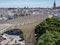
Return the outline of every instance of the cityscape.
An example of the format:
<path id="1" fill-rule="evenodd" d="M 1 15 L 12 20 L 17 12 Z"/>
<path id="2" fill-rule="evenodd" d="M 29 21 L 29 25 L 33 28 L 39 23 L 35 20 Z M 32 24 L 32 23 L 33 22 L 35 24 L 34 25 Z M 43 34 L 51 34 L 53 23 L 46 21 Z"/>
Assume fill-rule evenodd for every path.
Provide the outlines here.
<path id="1" fill-rule="evenodd" d="M 56 1 L 57 0 L 54 0 L 52 5 L 54 6 L 50 7 L 45 7 L 47 8 L 43 7 L 37 7 L 31 8 L 33 7 L 30 8 L 29 6 L 25 6 L 22 8 L 10 8 L 12 7 L 6 8 L 0 8 L 0 45 L 60 45 L 60 6 L 57 6 Z"/>

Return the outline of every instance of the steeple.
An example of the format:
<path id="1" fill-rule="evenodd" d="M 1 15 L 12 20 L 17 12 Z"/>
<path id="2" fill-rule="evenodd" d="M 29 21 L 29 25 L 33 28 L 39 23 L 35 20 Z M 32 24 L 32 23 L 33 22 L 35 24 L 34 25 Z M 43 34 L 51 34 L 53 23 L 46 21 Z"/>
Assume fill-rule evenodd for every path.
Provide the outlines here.
<path id="1" fill-rule="evenodd" d="M 56 7 L 56 1 L 54 0 L 53 8 L 55 9 Z"/>

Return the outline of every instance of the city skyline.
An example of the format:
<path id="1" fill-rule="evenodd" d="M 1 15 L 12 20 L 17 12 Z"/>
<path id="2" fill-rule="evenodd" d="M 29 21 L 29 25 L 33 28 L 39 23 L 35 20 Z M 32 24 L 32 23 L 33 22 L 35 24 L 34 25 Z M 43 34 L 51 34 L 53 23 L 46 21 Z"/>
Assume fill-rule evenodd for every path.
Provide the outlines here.
<path id="1" fill-rule="evenodd" d="M 49 7 L 49 8 L 53 7 L 54 0 L 9 0 L 11 1 L 7 0 L 0 0 L 0 8 L 20 8 L 27 7 L 31 8 L 40 7 L 46 8 Z M 55 0 L 56 2 L 56 6 L 60 6 L 60 0 Z"/>

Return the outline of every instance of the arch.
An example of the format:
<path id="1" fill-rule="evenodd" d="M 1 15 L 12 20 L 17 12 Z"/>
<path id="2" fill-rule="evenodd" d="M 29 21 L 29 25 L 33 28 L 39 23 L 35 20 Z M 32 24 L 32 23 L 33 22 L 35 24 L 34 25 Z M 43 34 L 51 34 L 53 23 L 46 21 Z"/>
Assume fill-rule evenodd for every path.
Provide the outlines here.
<path id="1" fill-rule="evenodd" d="M 17 37 L 19 42 L 22 42 L 23 44 L 25 44 L 24 34 L 22 30 L 17 28 L 11 28 L 2 33 L 7 34 L 2 36 L 9 36 L 9 38 L 11 38 L 12 40 L 14 40 L 13 38 L 15 37 L 15 41 L 17 44 L 21 44 L 17 42 Z M 24 42 L 22 42 L 23 40 Z M 12 38 L 11 38 L 12 35 Z M 13 35 L 15 35 L 13 36 Z M 9 32 L 10 31 L 10 32 Z M 12 32 L 11 31 L 12 31 Z M 17 32 L 16 31 L 17 31 Z M 20 32 L 19 32 L 20 31 Z M 8 33 L 7 32 L 8 32 Z M 11 32 L 11 33 L 10 32 Z M 12 32 L 13 32 L 13 33 Z M 12 34 L 11 33 L 12 33 Z M 16 37 L 15 36 L 16 36 Z M 6 38 L 6 37 L 5 38 Z M 18 38 L 19 37 L 19 38 Z M 9 43 L 8 43 L 9 44 Z"/>
<path id="2" fill-rule="evenodd" d="M 6 33 L 10 31 L 13 31 L 11 32 L 15 31 L 15 34 L 17 30 L 18 33 L 22 34 L 24 34 L 23 30 L 22 30 L 18 28 L 12 28 L 8 29 L 4 30 L 5 31 L 1 33 L 3 34 Z M 18 35 L 20 34 L 16 34 Z M 21 32 L 19 32 L 19 31 L 20 31 Z M 11 34 L 10 33 L 10 35 L 11 35 Z M 14 35 L 14 34 L 13 33 L 13 35 Z"/>

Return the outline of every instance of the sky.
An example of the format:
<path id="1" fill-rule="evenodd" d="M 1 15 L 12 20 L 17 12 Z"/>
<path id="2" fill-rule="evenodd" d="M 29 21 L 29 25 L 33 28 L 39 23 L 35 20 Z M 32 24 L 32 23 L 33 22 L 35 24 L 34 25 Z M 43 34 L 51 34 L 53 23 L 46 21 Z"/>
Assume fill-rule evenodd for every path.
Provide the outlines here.
<path id="1" fill-rule="evenodd" d="M 0 8 L 20 8 L 27 7 L 31 8 L 40 7 L 46 8 L 49 7 L 53 7 L 54 0 L 4 0 L 0 0 Z M 59 6 L 60 6 L 60 0 L 55 0 L 56 1 L 56 5 Z"/>

